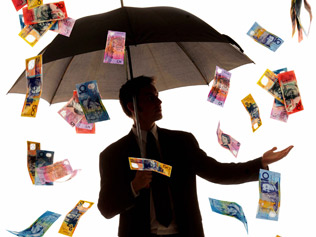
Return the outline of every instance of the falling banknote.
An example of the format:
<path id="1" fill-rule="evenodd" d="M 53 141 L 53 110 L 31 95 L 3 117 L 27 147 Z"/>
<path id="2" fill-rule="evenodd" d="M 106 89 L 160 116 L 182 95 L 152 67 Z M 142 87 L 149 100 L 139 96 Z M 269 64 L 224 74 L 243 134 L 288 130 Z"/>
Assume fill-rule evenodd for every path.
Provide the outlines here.
<path id="1" fill-rule="evenodd" d="M 53 184 L 52 182 L 46 182 L 43 184 L 42 183 L 39 178 L 37 171 L 37 168 L 44 167 L 42 166 L 47 166 L 53 164 L 54 152 L 52 151 L 41 150 L 37 150 L 36 153 L 35 171 L 35 185 L 54 185 Z"/>
<path id="2" fill-rule="evenodd" d="M 258 85 L 266 90 L 273 96 L 278 100 L 283 103 L 282 91 L 281 90 L 277 75 L 273 72 L 268 69 L 267 69 L 257 83 Z"/>
<path id="3" fill-rule="evenodd" d="M 54 21 L 52 22 L 45 22 L 31 25 L 27 25 L 23 28 L 19 34 L 20 37 L 24 40 L 31 46 L 33 47 L 46 32 L 52 27 L 55 22 Z"/>
<path id="4" fill-rule="evenodd" d="M 213 82 L 213 84 L 207 100 L 222 107 L 223 107 L 228 93 L 230 83 L 231 73 L 217 66 L 216 65 L 216 69 L 215 76 Z"/>
<path id="5" fill-rule="evenodd" d="M 259 176 L 259 193 L 260 197 L 259 202 L 256 218 L 262 219 L 273 220 L 277 221 L 278 220 L 280 204 L 280 173 L 270 171 L 266 170 L 260 169 Z"/>
<path id="6" fill-rule="evenodd" d="M 27 91 L 24 104 L 22 110 L 21 116 L 26 117 L 35 117 L 37 112 L 38 106 L 42 91 L 42 55 L 38 55 L 38 56 L 27 59 L 26 60 L 26 71 L 27 87 Z"/>
<path id="7" fill-rule="evenodd" d="M 78 222 L 82 215 L 86 213 L 92 206 L 95 203 L 91 202 L 80 200 L 77 204 L 66 216 L 59 230 L 59 233 L 64 235 L 71 236 L 72 236 L 77 226 Z"/>
<path id="8" fill-rule="evenodd" d="M 68 175 L 72 175 L 65 181 L 67 181 L 73 178 L 77 174 L 79 170 L 73 170 L 68 159 L 65 159 L 65 160 L 57 162 L 51 165 L 40 167 L 36 169 L 37 174 L 41 184 L 44 184 L 50 182 L 55 182 L 55 181 L 64 177 Z"/>
<path id="9" fill-rule="evenodd" d="M 302 0 L 291 0 L 291 5 L 290 12 L 292 24 L 292 37 L 294 36 L 296 29 L 297 26 L 298 34 L 298 42 L 301 42 L 303 39 L 303 33 L 308 36 L 310 29 L 312 18 L 312 13 L 310 4 L 306 1 L 308 0 L 304 0 L 304 6 L 307 11 L 308 11 L 310 18 L 309 28 L 307 32 L 305 30 L 302 24 L 302 22 L 300 18 L 300 14 L 302 5 Z"/>
<path id="10" fill-rule="evenodd" d="M 50 227 L 61 215 L 50 211 L 47 211 L 39 217 L 31 226 L 24 230 L 19 232 L 15 231 L 11 231 L 7 230 L 9 232 L 15 235 L 23 237 L 42 237 L 45 233 Z"/>
<path id="11" fill-rule="evenodd" d="M 109 30 L 108 32 L 106 45 L 104 57 L 103 63 L 119 64 L 124 64 L 124 57 L 125 43 L 126 33 L 124 32 L 113 31 Z"/>
<path id="12" fill-rule="evenodd" d="M 135 170 L 154 171 L 164 175 L 170 177 L 171 175 L 172 166 L 159 162 L 155 160 L 150 159 L 140 158 L 129 157 L 129 161 L 130 167 L 131 170 Z"/>
<path id="13" fill-rule="evenodd" d="M 30 9 L 41 6 L 42 4 L 43 6 L 43 1 L 41 0 L 27 0 L 28 8 L 29 9 Z"/>
<path id="14" fill-rule="evenodd" d="M 35 184 L 35 172 L 36 156 L 37 150 L 40 150 L 40 143 L 36 142 L 27 141 L 27 164 L 28 170 L 32 183 Z"/>
<path id="15" fill-rule="evenodd" d="M 100 94 L 98 88 L 97 83 L 94 79 L 94 81 L 91 81 L 80 84 L 76 84 L 76 87 L 78 94 L 79 101 L 81 105 L 86 118 L 89 123 L 93 123 L 110 119 L 108 114 L 102 102 Z"/>
<path id="16" fill-rule="evenodd" d="M 284 104 L 280 102 L 276 99 L 274 99 L 274 101 L 270 116 L 270 118 L 281 121 L 286 122 L 287 122 L 288 118 L 288 115 L 286 110 Z"/>
<path id="17" fill-rule="evenodd" d="M 232 154 L 236 157 L 237 157 L 240 146 L 240 143 L 230 136 L 230 135 L 223 133 L 221 129 L 220 128 L 220 121 L 218 124 L 217 133 L 216 131 L 217 135 L 219 144 L 226 149 L 230 150 Z"/>
<path id="18" fill-rule="evenodd" d="M 241 206 L 234 202 L 223 201 L 210 198 L 209 197 L 209 201 L 211 206 L 212 211 L 220 214 L 230 216 L 236 218 L 241 221 L 244 225 L 248 234 L 248 226 L 247 221 L 245 215 Z"/>
<path id="19" fill-rule="evenodd" d="M 64 1 L 60 1 L 60 2 L 44 4 L 38 7 L 30 9 L 26 8 L 21 9 L 23 10 L 24 21 L 26 25 L 30 25 L 45 22 L 51 22 L 57 20 L 61 20 L 65 18 L 67 18 L 67 14 L 65 6 Z"/>
<path id="20" fill-rule="evenodd" d="M 79 102 L 79 100 L 76 89 L 73 91 L 73 95 L 72 97 L 63 108 L 58 111 L 58 115 L 59 114 L 73 127 L 81 121 L 84 117 L 84 113 Z"/>
<path id="21" fill-rule="evenodd" d="M 88 122 L 84 116 L 83 119 L 78 122 L 75 127 L 77 135 L 78 134 L 95 134 L 95 132 L 96 128 L 95 123 L 88 123 Z"/>
<path id="22" fill-rule="evenodd" d="M 18 11 L 27 4 L 27 0 L 12 0 L 12 4 L 13 3 L 16 10 L 17 11 Z"/>
<path id="23" fill-rule="evenodd" d="M 51 28 L 50 30 L 51 30 L 65 36 L 70 37 L 71 32 L 74 26 L 76 20 L 72 18 L 68 17 L 69 18 L 64 18 L 66 19 L 56 21 L 56 23 L 54 25 L 54 29 Z"/>
<path id="24" fill-rule="evenodd" d="M 254 39 L 257 42 L 273 51 L 276 51 L 284 41 L 282 39 L 275 35 L 267 31 L 263 28 L 262 28 L 256 21 L 247 33 L 247 35 L 248 35 Z"/>
<path id="25" fill-rule="evenodd" d="M 250 94 L 247 96 L 241 101 L 248 112 L 251 118 L 252 128 L 253 132 L 255 132 L 262 124 L 261 117 L 260 119 L 259 109 L 251 94 Z"/>
<path id="26" fill-rule="evenodd" d="M 278 74 L 278 78 L 280 85 L 282 93 L 284 99 L 284 103 L 286 110 L 288 114 L 292 114 L 296 112 L 301 111 L 304 109 L 302 103 L 300 94 L 296 78 L 294 71 L 287 71 L 289 72 L 285 72 Z"/>

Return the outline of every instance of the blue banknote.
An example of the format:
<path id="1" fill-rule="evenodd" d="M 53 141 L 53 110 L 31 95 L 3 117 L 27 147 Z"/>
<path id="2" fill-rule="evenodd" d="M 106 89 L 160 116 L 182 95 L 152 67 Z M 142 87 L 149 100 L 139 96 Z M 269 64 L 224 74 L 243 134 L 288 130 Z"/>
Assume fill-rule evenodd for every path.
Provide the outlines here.
<path id="1" fill-rule="evenodd" d="M 267 31 L 263 28 L 262 28 L 256 21 L 247 33 L 247 35 L 248 35 L 254 39 L 255 41 L 268 48 L 274 52 L 277 50 L 284 41 L 282 39 L 275 35 Z"/>
<path id="2" fill-rule="evenodd" d="M 259 202 L 256 218 L 263 219 L 272 220 L 277 221 L 279 216 L 280 200 L 280 173 L 270 171 L 266 170 L 260 169 L 259 178 L 259 193 L 260 197 Z"/>
<path id="3" fill-rule="evenodd" d="M 45 233 L 50 227 L 61 215 L 50 211 L 47 211 L 39 217 L 31 226 L 24 230 L 19 232 L 18 231 L 14 231 L 6 230 L 9 232 L 15 235 L 23 237 L 42 237 Z"/>
<path id="4" fill-rule="evenodd" d="M 108 114 L 102 102 L 100 94 L 98 88 L 97 83 L 94 79 L 94 81 L 91 81 L 79 84 L 76 84 L 76 89 L 77 91 L 80 104 L 81 105 L 84 112 L 86 118 L 89 123 L 93 123 L 110 119 Z"/>
<path id="5" fill-rule="evenodd" d="M 213 199 L 209 197 L 209 201 L 211 206 L 212 211 L 220 214 L 230 216 L 236 218 L 241 221 L 244 225 L 247 232 L 248 234 L 248 224 L 244 213 L 242 207 L 238 204 L 234 202 L 231 202 Z"/>
<path id="6" fill-rule="evenodd" d="M 36 153 L 35 170 L 35 185 L 53 185 L 53 182 L 44 182 L 46 183 L 42 184 L 38 176 L 37 172 L 37 168 L 39 168 L 45 166 L 51 165 L 53 164 L 54 152 L 52 151 L 41 150 L 37 150 Z"/>

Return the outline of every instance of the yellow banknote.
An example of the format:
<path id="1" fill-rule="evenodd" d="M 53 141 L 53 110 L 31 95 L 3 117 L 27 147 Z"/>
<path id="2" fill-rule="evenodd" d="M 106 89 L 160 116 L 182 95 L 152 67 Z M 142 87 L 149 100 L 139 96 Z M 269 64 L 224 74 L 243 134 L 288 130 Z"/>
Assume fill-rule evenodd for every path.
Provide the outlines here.
<path id="1" fill-rule="evenodd" d="M 43 1 L 41 0 L 27 0 L 28 8 L 29 9 L 30 9 L 43 5 Z"/>
<path id="2" fill-rule="evenodd" d="M 129 157 L 129 161 L 130 169 L 133 170 L 156 171 L 155 172 L 165 175 L 169 177 L 171 176 L 172 166 L 159 162 L 155 160 L 150 159 L 142 158 Z"/>
<path id="3" fill-rule="evenodd" d="M 267 69 L 261 77 L 257 83 L 259 86 L 266 90 L 279 101 L 282 103 L 284 103 L 281 89 L 278 79 L 277 75 L 273 72 L 268 69 Z"/>
<path id="4" fill-rule="evenodd" d="M 251 118 L 252 128 L 253 132 L 255 132 L 262 124 L 261 117 L 260 119 L 259 109 L 251 94 L 250 94 L 243 99 L 241 101 L 248 112 Z"/>

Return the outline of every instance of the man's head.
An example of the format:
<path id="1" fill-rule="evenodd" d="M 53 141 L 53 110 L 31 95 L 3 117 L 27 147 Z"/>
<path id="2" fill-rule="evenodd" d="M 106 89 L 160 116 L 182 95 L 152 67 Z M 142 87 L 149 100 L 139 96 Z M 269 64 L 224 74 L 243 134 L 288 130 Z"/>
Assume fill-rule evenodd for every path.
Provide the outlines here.
<path id="1" fill-rule="evenodd" d="M 156 121 L 162 118 L 161 109 L 161 102 L 158 96 L 158 92 L 154 85 L 154 79 L 150 77 L 140 76 L 141 77 L 134 78 L 128 81 L 121 87 L 119 95 L 120 102 L 124 112 L 128 116 L 135 120 L 135 116 L 133 102 L 133 98 L 135 95 L 137 102 L 138 112 L 140 123 L 143 128 L 146 128 L 151 125 Z"/>

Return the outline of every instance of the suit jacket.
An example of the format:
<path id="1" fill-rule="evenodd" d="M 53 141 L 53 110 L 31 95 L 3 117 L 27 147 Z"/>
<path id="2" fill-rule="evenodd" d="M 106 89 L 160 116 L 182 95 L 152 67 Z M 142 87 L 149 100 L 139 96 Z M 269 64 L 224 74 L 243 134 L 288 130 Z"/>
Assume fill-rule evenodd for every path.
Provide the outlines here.
<path id="1" fill-rule="evenodd" d="M 181 236 L 199 237 L 204 235 L 201 216 L 199 208 L 196 187 L 196 174 L 211 182 L 222 184 L 238 184 L 258 180 L 259 174 L 259 169 L 262 168 L 261 162 L 261 158 L 243 163 L 221 163 L 212 158 L 207 156 L 205 152 L 200 149 L 198 143 L 193 135 L 189 133 L 181 131 L 175 131 L 164 129 L 158 127 L 158 137 L 160 145 L 161 153 L 165 163 L 172 166 L 171 178 L 167 177 L 173 201 L 176 220 Z M 101 186 L 98 203 L 98 207 L 102 215 L 106 218 L 111 218 L 120 213 L 119 229 L 118 235 L 123 237 L 127 236 L 148 237 L 150 234 L 149 189 L 140 190 L 140 194 L 136 199 L 133 195 L 130 184 L 135 176 L 136 171 L 130 170 L 128 157 L 140 157 L 140 150 L 135 136 L 132 131 L 129 134 L 107 147 L 100 155 L 100 166 Z"/>

